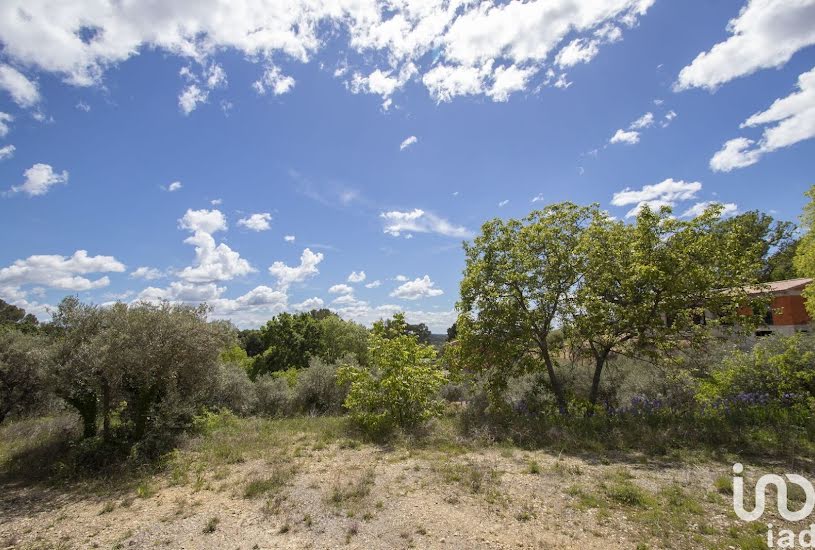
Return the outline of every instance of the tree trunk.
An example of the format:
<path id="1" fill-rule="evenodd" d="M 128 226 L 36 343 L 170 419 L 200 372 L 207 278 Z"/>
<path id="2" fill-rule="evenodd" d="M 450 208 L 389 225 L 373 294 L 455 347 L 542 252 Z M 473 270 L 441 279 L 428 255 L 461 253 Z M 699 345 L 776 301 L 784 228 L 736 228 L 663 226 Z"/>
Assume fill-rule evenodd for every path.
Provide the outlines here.
<path id="1" fill-rule="evenodd" d="M 539 345 L 547 368 L 547 372 L 555 395 L 560 414 L 565 416 L 568 415 L 568 405 L 563 387 L 555 371 L 553 362 L 549 353 L 548 345 L 546 344 L 544 339 L 542 344 L 539 340 Z"/>
<path id="2" fill-rule="evenodd" d="M 103 379 L 102 384 L 102 405 L 103 427 L 103 438 L 107 441 L 110 437 L 110 387 L 106 379 Z"/>
<path id="3" fill-rule="evenodd" d="M 587 412 L 587 416 L 594 416 L 594 410 L 599 394 L 599 387 L 600 385 L 602 372 L 609 353 L 608 348 L 599 353 L 595 353 L 595 360 L 596 360 L 589 400 L 591 406 Z"/>
<path id="4" fill-rule="evenodd" d="M 97 432 L 97 406 L 96 395 L 93 393 L 89 393 L 82 396 L 66 398 L 66 401 L 76 409 L 80 415 L 83 423 L 83 439 L 94 437 Z"/>

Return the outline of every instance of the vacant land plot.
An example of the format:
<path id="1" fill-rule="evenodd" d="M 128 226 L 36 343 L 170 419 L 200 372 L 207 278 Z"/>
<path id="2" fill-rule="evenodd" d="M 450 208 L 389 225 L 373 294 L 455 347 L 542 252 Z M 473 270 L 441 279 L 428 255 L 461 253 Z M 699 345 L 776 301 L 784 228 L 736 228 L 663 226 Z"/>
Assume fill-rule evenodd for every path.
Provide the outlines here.
<path id="1" fill-rule="evenodd" d="M 349 438 L 342 418 L 313 418 L 279 420 L 239 419 L 226 415 L 216 420 L 202 435 L 189 440 L 153 471 L 106 479 L 61 479 L 59 463 L 47 465 L 53 473 L 43 477 L 33 466 L 34 450 L 63 436 L 59 419 L 28 421 L 3 427 L 1 455 L 5 472 L 0 493 L 0 545 L 4 548 L 414 548 L 763 548 L 763 525 L 739 523 L 732 512 L 729 459 L 718 461 L 690 455 L 667 461 L 644 456 L 566 455 L 547 450 L 527 450 L 503 444 L 468 441 L 458 438 L 452 428 L 440 422 L 433 434 L 420 441 L 404 440 L 385 447 Z"/>

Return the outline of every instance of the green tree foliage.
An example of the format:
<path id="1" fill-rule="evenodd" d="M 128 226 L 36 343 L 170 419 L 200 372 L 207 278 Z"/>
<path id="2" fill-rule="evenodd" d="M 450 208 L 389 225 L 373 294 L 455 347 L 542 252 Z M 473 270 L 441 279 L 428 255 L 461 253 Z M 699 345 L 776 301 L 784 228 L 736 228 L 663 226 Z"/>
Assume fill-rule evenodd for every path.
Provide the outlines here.
<path id="1" fill-rule="evenodd" d="M 805 193 L 809 200 L 804 207 L 801 217 L 801 223 L 803 228 L 806 232 L 801 238 L 797 247 L 794 258 L 794 265 L 799 276 L 806 277 L 815 278 L 815 231 L 812 230 L 815 228 L 815 184 Z M 815 285 L 810 285 L 804 290 L 803 294 L 806 300 L 806 307 L 810 317 L 815 318 Z"/>
<path id="2" fill-rule="evenodd" d="M 564 318 L 565 331 L 573 345 L 588 352 L 595 365 L 589 400 L 591 406 L 596 405 L 602 374 L 607 361 L 613 353 L 644 356 L 652 360 L 673 356 L 677 350 L 705 343 L 713 325 L 731 325 L 749 329 L 752 320 L 742 315 L 743 306 L 752 300 L 746 292 L 748 286 L 755 283 L 762 258 L 763 241 L 752 239 L 754 226 L 751 216 L 721 221 L 719 206 L 713 206 L 693 220 L 677 220 L 666 207 L 656 213 L 645 207 L 639 214 L 635 224 L 627 224 L 598 214 L 586 229 L 577 252 L 583 256 L 583 273 L 574 293 L 572 306 Z M 707 313 L 715 313 L 714 319 L 706 319 Z"/>
<path id="3" fill-rule="evenodd" d="M 455 322 L 447 329 L 447 341 L 449 342 L 453 341 L 457 339 L 457 326 Z"/>
<path id="4" fill-rule="evenodd" d="M 294 314 L 282 313 L 268 321 L 260 330 L 260 335 L 264 350 L 262 354 L 256 357 L 252 367 L 251 374 L 253 379 L 260 375 L 293 368 L 307 368 L 310 357 L 319 356 L 322 351 L 321 328 L 319 322 L 313 317 L 307 313 Z"/>
<path id="5" fill-rule="evenodd" d="M 757 279 L 764 282 L 794 278 L 795 274 L 790 261 L 796 242 L 794 237 L 796 226 L 792 222 L 774 220 L 773 216 L 757 211 L 749 211 L 720 221 L 719 228 L 723 233 L 738 234 L 742 240 L 741 248 L 754 254 L 754 261 L 758 272 Z"/>
<path id="6" fill-rule="evenodd" d="M 560 410 L 564 414 L 568 409 L 566 390 L 556 371 L 557 358 L 548 340 L 549 335 L 568 314 L 570 297 L 584 270 L 584 260 L 579 251 L 581 238 L 586 227 L 597 214 L 596 207 L 581 207 L 571 203 L 560 203 L 532 213 L 522 220 L 507 220 L 495 219 L 485 223 L 472 244 L 465 243 L 466 265 L 460 290 L 461 300 L 458 305 L 460 313 L 457 323 L 460 360 L 469 367 L 486 374 L 491 396 L 497 396 L 506 388 L 507 380 L 512 376 L 544 369 Z"/>
<path id="7" fill-rule="evenodd" d="M 54 325 L 59 329 L 49 367 L 49 375 L 55 392 L 78 411 L 82 418 L 86 437 L 95 435 L 99 416 L 103 422 L 103 434 L 107 439 L 114 436 L 111 422 L 114 412 L 120 423 L 117 432 L 124 440 L 139 441 L 149 433 L 169 435 L 187 426 L 192 417 L 205 402 L 217 381 L 220 352 L 229 345 L 231 336 L 227 326 L 221 323 L 207 323 L 207 306 L 190 307 L 182 305 L 138 303 L 134 305 L 118 304 L 104 309 L 80 303 L 76 298 L 65 298 L 54 314 Z"/>
<path id="8" fill-rule="evenodd" d="M 367 364 L 368 330 L 363 326 L 351 321 L 344 321 L 338 316 L 333 314 L 324 317 L 319 320 L 321 342 L 319 356 L 327 363 L 336 363 L 350 354 L 361 364 Z"/>
<path id="9" fill-rule="evenodd" d="M 749 221 L 721 221 L 717 206 L 691 221 L 672 218 L 669 208 L 656 212 L 644 208 L 633 225 L 611 219 L 594 207 L 582 207 L 563 202 L 532 213 L 523 220 L 494 220 L 485 224 L 472 245 L 465 245 L 467 263 L 461 289 L 458 360 L 485 373 L 492 395 L 499 396 L 510 377 L 529 372 L 545 372 L 561 413 L 568 413 L 568 393 L 557 373 L 564 343 L 594 359 L 595 367 L 589 398 L 591 406 L 596 403 L 604 366 L 613 353 L 639 354 L 652 359 L 668 356 L 683 346 L 704 341 L 711 328 L 700 324 L 708 310 L 716 315 L 711 324 L 738 324 L 749 327 L 751 319 L 738 314 L 748 301 L 747 286 L 756 282 L 760 268 L 762 243 L 751 238 Z"/>
<path id="10" fill-rule="evenodd" d="M 388 319 L 384 320 L 384 327 L 387 333 L 391 335 L 397 335 L 399 334 L 415 336 L 420 344 L 431 344 L 431 332 L 425 323 L 412 324 L 408 323 L 402 317 L 402 322 L 397 324 L 394 320 Z"/>
<path id="11" fill-rule="evenodd" d="M 19 329 L 28 332 L 35 330 L 38 326 L 39 322 L 33 314 L 27 313 L 23 309 L 8 303 L 0 298 L 0 328 L 3 327 Z"/>
<path id="12" fill-rule="evenodd" d="M 435 364 L 436 352 L 432 346 L 421 344 L 415 335 L 408 334 L 403 314 L 396 314 L 389 323 L 380 321 L 375 324 L 369 340 L 369 350 L 370 366 L 366 368 L 353 365 L 341 366 L 337 375 L 339 384 L 349 384 L 349 392 L 344 403 L 354 421 L 370 434 L 381 435 L 396 427 L 412 429 L 442 412 L 442 405 L 438 398 L 439 389 L 447 380 L 442 370 Z"/>
<path id="13" fill-rule="evenodd" d="M 41 337 L 14 330 L 0 328 L 0 424 L 8 416 L 20 416 L 31 412 L 46 399 L 43 377 L 44 368 L 47 358 L 47 342 Z"/>
<path id="14" fill-rule="evenodd" d="M 248 330 L 243 330 L 238 333 L 238 339 L 241 346 L 249 357 L 254 357 L 263 353 L 264 349 L 264 344 L 261 335 L 261 331 L 257 329 L 246 329 Z"/>
<path id="15" fill-rule="evenodd" d="M 748 352 L 736 351 L 711 372 L 710 378 L 702 383 L 699 396 L 702 401 L 713 402 L 718 400 L 743 401 L 768 401 L 805 404 L 811 411 L 815 405 L 815 336 L 803 333 L 799 333 L 792 336 L 773 336 L 762 339 Z"/>

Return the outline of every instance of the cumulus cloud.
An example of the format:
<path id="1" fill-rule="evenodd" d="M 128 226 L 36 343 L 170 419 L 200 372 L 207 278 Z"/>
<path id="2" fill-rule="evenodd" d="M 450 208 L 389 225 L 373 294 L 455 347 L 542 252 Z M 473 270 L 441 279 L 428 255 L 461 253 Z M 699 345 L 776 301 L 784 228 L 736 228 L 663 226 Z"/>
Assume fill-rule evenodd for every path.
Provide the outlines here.
<path id="1" fill-rule="evenodd" d="M 618 129 L 614 135 L 610 138 L 609 142 L 612 144 L 623 143 L 632 145 L 639 142 L 639 132 L 635 131 L 626 131 L 622 129 Z"/>
<path id="2" fill-rule="evenodd" d="M 183 187 L 181 182 L 179 181 L 174 181 L 169 184 L 166 189 L 169 192 L 174 192 L 181 189 Z"/>
<path id="3" fill-rule="evenodd" d="M 676 85 L 679 90 L 697 87 L 713 89 L 734 79 L 748 75 L 762 69 L 779 67 L 787 63 L 796 52 L 815 43 L 815 0 L 749 0 L 747 4 L 734 19 L 729 22 L 727 28 L 731 35 L 728 39 L 713 46 L 709 51 L 700 53 L 691 64 L 681 70 Z"/>
<path id="4" fill-rule="evenodd" d="M 633 204 L 637 205 L 626 213 L 626 217 L 631 217 L 637 215 L 641 209 L 647 206 L 654 211 L 663 206 L 674 207 L 677 202 L 695 199 L 703 184 L 696 182 L 686 182 L 681 180 L 677 181 L 670 178 L 657 184 L 647 185 L 638 190 L 627 188 L 613 195 L 611 203 L 615 206 L 624 206 Z"/>
<path id="5" fill-rule="evenodd" d="M 332 294 L 351 294 L 355 291 L 352 287 L 346 284 L 338 284 L 331 286 L 327 291 Z"/>
<path id="6" fill-rule="evenodd" d="M 352 271 L 347 278 L 348 282 L 355 283 L 359 283 L 365 281 L 366 277 L 365 271 Z"/>
<path id="7" fill-rule="evenodd" d="M 720 203 L 713 201 L 703 201 L 695 204 L 682 213 L 682 217 L 693 218 L 697 217 L 704 213 L 707 208 L 714 205 L 719 205 L 721 209 L 721 216 L 723 217 L 730 216 L 736 213 L 738 209 L 737 205 L 734 203 Z"/>
<path id="8" fill-rule="evenodd" d="M 418 139 L 416 136 L 411 135 L 402 141 L 400 145 L 400 151 L 405 149 L 410 146 L 416 143 L 417 143 Z"/>
<path id="9" fill-rule="evenodd" d="M 321 298 L 317 297 L 313 297 L 308 299 L 307 299 L 302 302 L 292 305 L 293 309 L 300 311 L 309 311 L 313 309 L 318 309 L 324 307 L 324 302 Z"/>
<path id="10" fill-rule="evenodd" d="M 532 203 L 541 202 L 545 200 L 544 196 L 541 192 L 540 194 L 538 194 L 534 197 L 531 200 Z"/>
<path id="11" fill-rule="evenodd" d="M 371 282 L 366 284 L 365 283 L 365 287 L 370 289 L 379 287 L 382 284 L 380 280 L 375 280 Z"/>
<path id="12" fill-rule="evenodd" d="M 571 0 L 488 1 L 467 3 L 458 1 L 396 2 L 365 0 L 350 2 L 268 2 L 264 0 L 200 0 L 194 8 L 138 3 L 61 4 L 55 9 L 53 0 L 8 0 L 0 5 L 0 37 L 6 58 L 20 65 L 57 75 L 73 86 L 100 85 L 105 71 L 145 50 L 157 49 L 208 68 L 198 81 L 189 80 L 190 70 L 180 76 L 189 82 L 178 103 L 187 114 L 206 99 L 209 86 L 221 85 L 221 68 L 210 61 L 217 53 L 231 50 L 264 67 L 256 86 L 261 92 L 286 93 L 294 86 L 293 78 L 281 75 L 271 60 L 280 57 L 306 63 L 338 36 L 348 40 L 339 47 L 355 52 L 362 66 L 376 61 L 381 66 L 350 68 L 338 71 L 338 79 L 353 73 L 350 90 L 381 95 L 384 109 L 390 106 L 393 94 L 417 75 L 434 98 L 444 101 L 461 94 L 480 94 L 504 102 L 510 93 L 527 87 L 531 79 L 560 48 L 556 60 L 564 66 L 591 60 L 601 45 L 619 40 L 623 29 L 632 26 L 651 6 L 654 0 L 600 0 L 588 3 Z M 567 85 L 564 74 L 553 85 Z"/>
<path id="13" fill-rule="evenodd" d="M 9 124 L 14 120 L 13 116 L 9 114 L 4 112 L 0 112 L 0 138 L 5 137 L 9 133 L 10 129 Z"/>
<path id="14" fill-rule="evenodd" d="M 47 164 L 40 163 L 36 163 L 24 172 L 25 181 L 21 184 L 16 186 L 11 186 L 10 193 L 26 193 L 29 197 L 45 195 L 54 185 L 67 183 L 69 176 L 68 172 L 64 169 L 61 173 L 54 172 L 53 167 Z"/>
<path id="15" fill-rule="evenodd" d="M 506 206 L 510 201 L 507 199 L 506 199 L 499 202 L 498 205 L 499 208 Z"/>
<path id="16" fill-rule="evenodd" d="M 741 124 L 741 128 L 765 126 L 761 139 L 755 140 L 742 137 L 729 140 L 723 146 L 711 159 L 710 166 L 712 170 L 726 172 L 752 165 L 759 161 L 763 155 L 808 139 L 815 137 L 815 68 L 798 76 L 797 91 L 783 98 L 776 99 L 768 109 L 754 114 Z"/>
<path id="17" fill-rule="evenodd" d="M 40 100 L 40 94 L 36 83 L 30 80 L 24 75 L 12 66 L 5 64 L 0 64 L 0 88 L 6 91 L 17 105 L 24 108 L 34 107 Z"/>
<path id="18" fill-rule="evenodd" d="M 148 280 L 153 280 L 161 278 L 165 275 L 160 269 L 143 266 L 137 268 L 130 273 L 130 278 L 138 278 Z"/>
<path id="19" fill-rule="evenodd" d="M 270 222 L 272 218 L 271 213 L 256 213 L 241 219 L 237 223 L 239 225 L 256 232 L 264 231 L 270 229 Z"/>
<path id="20" fill-rule="evenodd" d="M 314 253 L 307 247 L 301 255 L 299 265 L 295 266 L 289 266 L 282 262 L 278 261 L 274 262 L 268 269 L 270 274 L 278 279 L 278 286 L 285 289 L 292 284 L 305 281 L 307 279 L 319 274 L 318 265 L 324 258 L 323 254 L 318 252 Z"/>
<path id="21" fill-rule="evenodd" d="M 216 244 L 212 234 L 227 229 L 226 219 L 219 210 L 196 210 L 188 209 L 184 216 L 179 220 L 179 227 L 190 231 L 194 234 L 183 241 L 195 247 L 195 260 L 192 266 L 186 267 L 177 273 L 180 278 L 188 282 L 203 283 L 228 280 L 251 273 L 256 271 L 246 259 L 240 257 L 240 254 L 224 243 Z"/>
<path id="22" fill-rule="evenodd" d="M 178 97 L 178 104 L 183 114 L 188 115 L 193 111 L 201 104 L 206 103 L 208 99 L 208 92 L 202 89 L 196 84 L 191 84 L 182 90 Z"/>
<path id="23" fill-rule="evenodd" d="M 0 161 L 11 158 L 16 150 L 16 147 L 13 145 L 8 145 L 6 146 L 0 147 Z"/>
<path id="24" fill-rule="evenodd" d="M 261 78 L 254 82 L 252 86 L 258 94 L 263 95 L 270 92 L 275 95 L 282 95 L 292 90 L 296 82 L 293 77 L 285 75 L 281 72 L 280 68 L 274 65 L 271 65 L 266 67 Z"/>
<path id="25" fill-rule="evenodd" d="M 385 222 L 384 232 L 390 235 L 399 237 L 402 233 L 434 233 L 450 237 L 468 238 L 473 234 L 463 226 L 457 226 L 442 218 L 417 208 L 411 211 L 396 211 L 384 212 L 379 215 Z"/>
<path id="26" fill-rule="evenodd" d="M 442 290 L 434 287 L 435 284 L 427 274 L 423 277 L 419 278 L 404 283 L 391 292 L 389 296 L 407 300 L 416 300 L 421 298 L 438 296 L 443 294 Z"/>
<path id="27" fill-rule="evenodd" d="M 295 240 L 295 236 L 293 235 L 285 235 L 284 238 L 285 241 L 291 243 L 293 243 Z"/>
<path id="28" fill-rule="evenodd" d="M 106 276 L 93 280 L 83 276 L 93 273 L 124 272 L 126 267 L 112 256 L 89 256 L 86 250 L 77 250 L 72 256 L 68 257 L 57 255 L 34 255 L 24 259 L 17 260 L 11 265 L 0 269 L 0 286 L 18 288 L 24 285 L 37 285 L 49 288 L 74 291 L 82 291 L 105 287 L 110 284 L 110 279 Z"/>
<path id="29" fill-rule="evenodd" d="M 635 130 L 647 128 L 652 126 L 654 122 L 654 116 L 652 112 L 647 112 L 631 124 L 630 128 Z"/>

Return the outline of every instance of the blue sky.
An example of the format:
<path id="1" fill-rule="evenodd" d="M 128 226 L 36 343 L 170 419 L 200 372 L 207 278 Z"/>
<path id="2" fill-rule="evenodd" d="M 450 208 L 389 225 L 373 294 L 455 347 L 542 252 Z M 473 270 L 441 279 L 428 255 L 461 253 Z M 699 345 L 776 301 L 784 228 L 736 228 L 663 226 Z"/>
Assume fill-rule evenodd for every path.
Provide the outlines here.
<path id="1" fill-rule="evenodd" d="M 728 213 L 759 209 L 795 221 L 812 178 L 815 140 L 815 0 L 784 1 L 548 0 L 471 3 L 444 0 L 275 2 L 256 0 L 144 3 L 7 0 L 0 8 L 0 259 L 0 297 L 47 318 L 47 308 L 69 293 L 97 303 L 143 299 L 210 302 L 215 314 L 243 327 L 257 326 L 276 313 L 322 305 L 365 324 L 401 309 L 439 333 L 452 323 L 463 262 L 461 243 L 492 217 L 521 217 L 533 209 L 555 201 L 596 202 L 621 219 L 643 205 L 671 204 L 677 215 L 691 216 L 709 201 L 722 202 Z"/>

